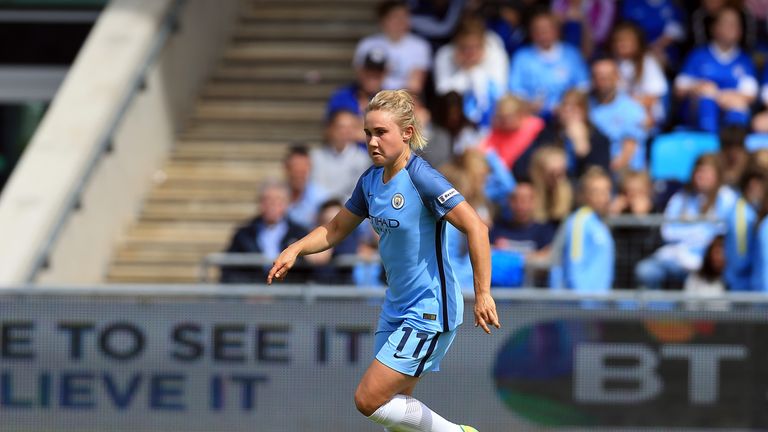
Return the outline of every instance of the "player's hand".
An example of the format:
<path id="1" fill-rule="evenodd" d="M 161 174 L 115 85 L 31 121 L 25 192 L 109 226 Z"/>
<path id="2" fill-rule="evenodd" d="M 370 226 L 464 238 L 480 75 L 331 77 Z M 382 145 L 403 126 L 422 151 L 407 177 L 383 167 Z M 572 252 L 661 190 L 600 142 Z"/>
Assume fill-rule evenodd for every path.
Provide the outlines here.
<path id="1" fill-rule="evenodd" d="M 298 254 L 292 247 L 288 247 L 278 256 L 268 274 L 267 279 L 267 284 L 271 285 L 274 279 L 280 281 L 284 280 L 288 272 L 294 265 L 297 258 Z"/>
<path id="2" fill-rule="evenodd" d="M 496 309 L 495 302 L 490 293 L 487 293 L 476 296 L 474 309 L 475 323 L 475 327 L 480 326 L 487 334 L 491 333 L 489 325 L 493 325 L 498 329 L 500 326 Z"/>

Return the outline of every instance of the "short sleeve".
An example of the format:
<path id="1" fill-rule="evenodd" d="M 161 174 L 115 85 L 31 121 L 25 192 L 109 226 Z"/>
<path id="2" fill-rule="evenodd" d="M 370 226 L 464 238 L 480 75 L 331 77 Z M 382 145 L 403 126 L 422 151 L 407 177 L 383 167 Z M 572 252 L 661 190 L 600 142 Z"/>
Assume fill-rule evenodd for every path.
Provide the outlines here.
<path id="1" fill-rule="evenodd" d="M 350 198 L 346 201 L 345 207 L 354 214 L 362 218 L 367 218 L 369 214 L 368 211 L 368 203 L 366 199 L 366 194 L 363 187 L 364 180 L 372 170 L 370 169 L 364 172 L 358 180 Z"/>
<path id="2" fill-rule="evenodd" d="M 436 219 L 441 219 L 449 212 L 460 203 L 464 201 L 464 197 L 445 179 L 446 178 L 422 159 L 417 157 L 409 163 L 407 170 L 413 184 L 420 196 L 424 205 L 427 207 Z"/>

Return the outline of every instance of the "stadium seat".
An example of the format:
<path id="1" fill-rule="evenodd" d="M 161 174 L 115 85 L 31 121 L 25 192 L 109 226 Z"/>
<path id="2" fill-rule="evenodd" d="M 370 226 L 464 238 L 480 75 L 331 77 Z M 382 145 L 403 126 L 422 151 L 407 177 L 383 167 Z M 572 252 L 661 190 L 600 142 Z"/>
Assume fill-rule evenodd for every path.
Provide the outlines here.
<path id="1" fill-rule="evenodd" d="M 678 131 L 660 135 L 653 141 L 651 148 L 650 171 L 653 180 L 675 180 L 686 183 L 689 178 L 695 161 L 703 153 L 715 152 L 719 150 L 719 139 L 715 134 L 703 132 L 683 131 Z"/>
<path id="2" fill-rule="evenodd" d="M 764 149 L 768 148 L 768 133 L 754 133 L 749 135 L 748 135 L 745 141 L 745 147 L 750 153 L 755 151 Z"/>

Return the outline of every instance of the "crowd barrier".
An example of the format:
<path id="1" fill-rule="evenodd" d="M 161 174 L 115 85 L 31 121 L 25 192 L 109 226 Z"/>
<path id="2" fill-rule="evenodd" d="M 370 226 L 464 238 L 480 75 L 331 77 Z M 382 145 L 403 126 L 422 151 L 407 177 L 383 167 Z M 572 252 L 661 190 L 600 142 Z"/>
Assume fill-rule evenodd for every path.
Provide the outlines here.
<path id="1" fill-rule="evenodd" d="M 25 287 L 0 291 L 0 422 L 3 431 L 294 431 L 381 431 L 356 412 L 352 398 L 356 384 L 372 358 L 373 335 L 383 290 L 346 287 L 211 285 L 173 286 L 115 286 Z M 679 293 L 618 291 L 603 295 L 585 296 L 570 292 L 525 289 L 495 291 L 502 327 L 488 336 L 472 325 L 472 292 L 466 292 L 465 322 L 438 373 L 426 374 L 415 395 L 448 419 L 476 426 L 480 431 L 577 430 L 714 430 L 765 430 L 768 426 L 766 399 L 768 392 L 768 296 L 745 293 L 706 298 L 685 296 Z"/>

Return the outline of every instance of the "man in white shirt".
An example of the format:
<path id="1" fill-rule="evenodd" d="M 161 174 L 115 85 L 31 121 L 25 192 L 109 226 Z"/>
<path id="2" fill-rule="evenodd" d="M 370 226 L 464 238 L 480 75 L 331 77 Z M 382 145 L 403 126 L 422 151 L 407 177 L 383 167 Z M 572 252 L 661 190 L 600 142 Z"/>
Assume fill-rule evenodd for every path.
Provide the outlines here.
<path id="1" fill-rule="evenodd" d="M 385 1 L 378 6 L 379 25 L 382 31 L 378 33 L 365 38 L 358 43 L 354 57 L 354 65 L 358 70 L 362 65 L 366 54 L 375 48 L 384 49 L 388 60 L 386 73 L 382 89 L 406 89 L 418 95 L 422 92 L 427 73 L 431 66 L 431 48 L 428 42 L 422 38 L 410 32 L 410 14 L 407 4 L 403 1 Z"/>

